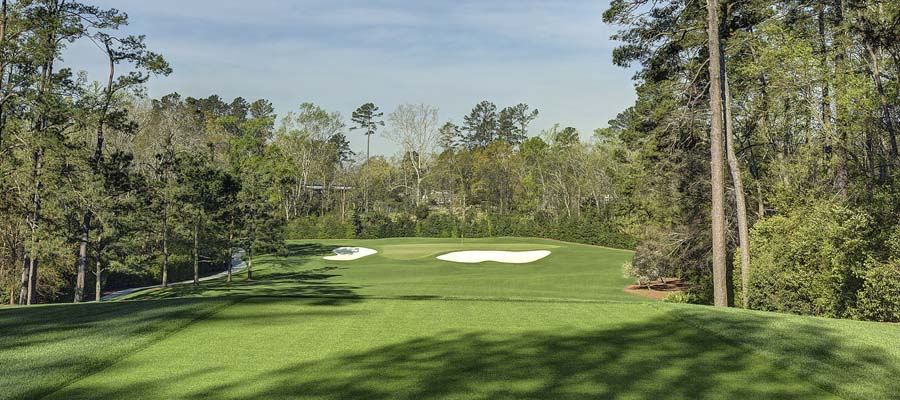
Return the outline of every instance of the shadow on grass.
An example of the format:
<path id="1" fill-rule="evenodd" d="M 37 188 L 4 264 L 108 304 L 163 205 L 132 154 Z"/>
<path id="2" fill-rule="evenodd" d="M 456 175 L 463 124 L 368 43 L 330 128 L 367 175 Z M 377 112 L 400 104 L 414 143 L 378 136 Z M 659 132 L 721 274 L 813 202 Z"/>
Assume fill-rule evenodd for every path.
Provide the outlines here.
<path id="1" fill-rule="evenodd" d="M 192 322 L 207 318 L 233 302 L 214 299 L 177 299 L 155 302 L 107 303 L 91 303 L 76 305 L 62 305 L 0 310 L 0 361 L 0 399 L 38 398 L 82 376 L 109 366 L 122 357 L 158 341 L 178 331 Z"/>
<path id="2" fill-rule="evenodd" d="M 817 399 L 837 397 L 874 399 L 894 397 L 900 388 L 897 360 L 870 346 L 847 344 L 837 332 L 810 326 L 798 326 L 787 329 L 774 328 L 771 320 L 756 319 L 740 326 L 746 335 L 766 337 L 784 343 L 775 348 L 789 353 L 778 356 L 809 358 L 808 365 L 818 365 L 816 369 L 798 370 L 785 365 L 784 361 L 755 352 L 676 318 L 666 317 L 621 324 L 606 329 L 582 330 L 565 333 L 537 330 L 524 333 L 495 332 L 481 327 L 469 332 L 450 331 L 308 362 L 282 363 L 263 372 L 246 373 L 242 365 L 209 365 L 215 372 L 203 367 L 146 376 L 123 370 L 127 377 L 143 376 L 120 384 L 113 375 L 102 383 L 76 385 L 59 394 L 63 398 L 120 398 L 131 393 L 151 393 L 161 398 L 169 396 L 194 399 L 221 398 L 309 399 L 318 398 L 379 399 L 576 399 L 623 398 L 710 399 Z M 728 324 L 711 312 L 704 323 Z M 127 368 L 161 368 L 153 365 L 131 365 Z"/>
<path id="3" fill-rule="evenodd" d="M 115 366 L 119 360 L 157 343 L 198 321 L 221 321 L 219 311 L 250 298 L 215 299 L 209 298 L 181 299 L 60 305 L 0 310 L 0 399 L 41 398 L 83 377 Z M 285 313 L 267 312 L 263 315 L 248 315 L 226 317 L 231 322 L 239 320 L 249 323 L 277 324 L 284 317 L 296 318 L 297 316 L 351 318 L 364 313 L 343 308 L 309 307 Z M 318 298 L 302 299 L 304 306 L 343 305 L 346 299 L 335 300 Z M 265 303 L 278 302 L 278 298 L 263 297 L 255 301 Z"/>
<path id="4" fill-rule="evenodd" d="M 306 297 L 321 298 L 321 304 L 331 305 L 358 301 L 360 297 L 354 292 L 360 287 L 333 282 L 340 277 L 339 271 L 343 268 L 329 266 L 309 270 L 306 266 L 312 259 L 331 254 L 336 247 L 314 243 L 295 244 L 287 245 L 286 254 L 280 256 L 272 255 L 261 256 L 254 260 L 253 281 L 246 280 L 246 271 L 235 275 L 230 283 L 226 282 L 225 278 L 204 282 L 198 287 L 191 285 L 180 285 L 164 289 L 148 290 L 126 300 L 146 300 L 180 298 L 213 297 Z"/>

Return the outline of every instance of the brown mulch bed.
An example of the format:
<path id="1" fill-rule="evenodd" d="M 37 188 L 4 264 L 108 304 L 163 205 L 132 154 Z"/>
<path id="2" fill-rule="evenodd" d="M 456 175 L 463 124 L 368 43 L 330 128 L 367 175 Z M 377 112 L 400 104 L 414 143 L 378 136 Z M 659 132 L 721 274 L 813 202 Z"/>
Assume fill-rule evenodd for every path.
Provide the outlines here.
<path id="1" fill-rule="evenodd" d="M 624 288 L 624 292 L 651 298 L 657 300 L 661 300 L 673 293 L 678 293 L 683 292 L 686 288 L 683 280 L 675 278 L 665 278 L 665 279 L 654 281 L 649 285 L 630 285 Z"/>

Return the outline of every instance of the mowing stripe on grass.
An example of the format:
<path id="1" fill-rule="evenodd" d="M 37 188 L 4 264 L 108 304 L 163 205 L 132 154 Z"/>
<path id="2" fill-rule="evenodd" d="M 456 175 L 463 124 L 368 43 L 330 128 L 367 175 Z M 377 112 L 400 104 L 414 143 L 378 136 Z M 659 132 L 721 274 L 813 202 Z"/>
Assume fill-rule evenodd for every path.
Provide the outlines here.
<path id="1" fill-rule="evenodd" d="M 87 373 L 63 383 L 59 386 L 54 388 L 49 388 L 46 393 L 39 395 L 40 398 L 45 398 L 67 387 L 91 376 L 102 372 L 113 367 L 122 360 L 147 349 L 158 343 L 167 339 L 183 331 L 191 325 L 207 319 L 228 308 L 245 300 L 246 299 L 236 298 L 230 300 L 203 313 L 198 314 L 195 318 L 187 320 L 182 324 L 175 326 L 174 329 L 161 331 L 160 334 L 152 336 L 145 342 L 127 351 L 112 356 L 104 360 L 101 366 Z"/>

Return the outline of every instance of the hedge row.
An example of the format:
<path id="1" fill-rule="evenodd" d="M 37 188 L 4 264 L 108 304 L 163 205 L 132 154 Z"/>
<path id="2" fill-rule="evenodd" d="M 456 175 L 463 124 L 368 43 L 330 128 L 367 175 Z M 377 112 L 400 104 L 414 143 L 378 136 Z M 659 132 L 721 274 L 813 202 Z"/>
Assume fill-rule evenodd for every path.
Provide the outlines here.
<path id="1" fill-rule="evenodd" d="M 432 213 L 420 219 L 408 214 L 387 215 L 376 213 L 356 214 L 343 221 L 336 215 L 301 218 L 288 224 L 286 234 L 287 239 L 336 239 L 349 238 L 370 239 L 400 237 L 468 238 L 506 236 L 537 237 L 587 244 L 629 249 L 636 247 L 636 239 L 622 232 L 601 217 L 591 214 L 584 214 L 579 218 L 554 218 L 550 216 L 494 215 L 484 214 L 468 217 L 465 221 L 460 217 L 444 213 Z"/>

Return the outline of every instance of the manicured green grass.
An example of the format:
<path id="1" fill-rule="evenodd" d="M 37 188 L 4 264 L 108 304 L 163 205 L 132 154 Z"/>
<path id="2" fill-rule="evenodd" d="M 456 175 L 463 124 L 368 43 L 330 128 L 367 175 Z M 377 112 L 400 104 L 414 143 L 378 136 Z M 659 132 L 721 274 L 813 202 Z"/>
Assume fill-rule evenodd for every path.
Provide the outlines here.
<path id="1" fill-rule="evenodd" d="M 136 294 L 126 301 L 94 305 L 68 305 L 0 310 L 0 398 L 46 397 L 56 399 L 99 398 L 226 398 L 490 399 L 699 398 L 895 398 L 900 391 L 900 326 L 659 303 L 622 293 L 621 264 L 631 256 L 629 252 L 534 239 L 503 238 L 470 240 L 402 239 L 363 241 L 292 242 L 289 257 L 259 257 L 252 282 L 245 282 L 242 273 L 231 286 L 216 280 L 197 288 L 179 287 Z M 456 264 L 433 259 L 436 254 L 464 249 L 552 250 L 551 256 L 532 264 Z M 358 245 L 379 250 L 379 254 L 355 261 L 329 262 L 320 258 L 340 245 Z"/>
<path id="2" fill-rule="evenodd" d="M 623 278 L 621 265 L 632 256 L 632 252 L 545 240 L 516 238 L 449 240 L 448 239 L 410 239 L 354 240 L 326 240 L 311 242 L 294 242 L 289 245 L 291 256 L 282 258 L 269 256 L 257 258 L 253 277 L 260 282 L 247 283 L 240 279 L 230 286 L 219 280 L 206 284 L 198 291 L 188 286 L 133 295 L 125 299 L 151 299 L 182 297 L 238 296 L 297 296 L 304 295 L 362 297 L 442 297 L 539 299 L 543 298 L 618 301 L 644 301 L 638 297 L 624 293 L 622 289 L 630 282 Z M 437 260 L 435 256 L 453 251 L 486 249 L 520 251 L 546 249 L 553 253 L 548 257 L 530 264 L 504 264 L 500 263 L 462 264 Z M 347 245 L 357 245 L 374 249 L 380 253 L 355 261 L 325 261 L 321 257 L 333 254 L 332 249 Z"/>

